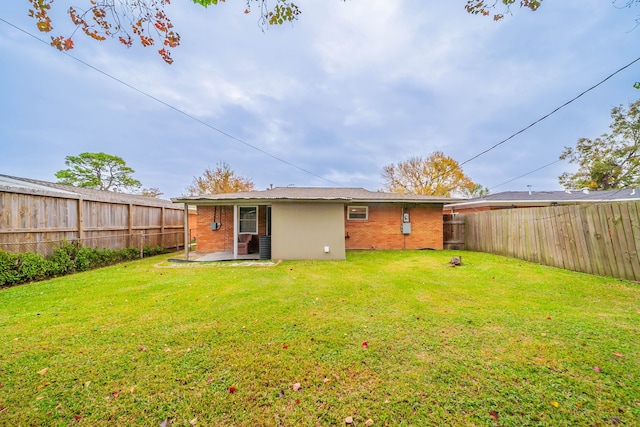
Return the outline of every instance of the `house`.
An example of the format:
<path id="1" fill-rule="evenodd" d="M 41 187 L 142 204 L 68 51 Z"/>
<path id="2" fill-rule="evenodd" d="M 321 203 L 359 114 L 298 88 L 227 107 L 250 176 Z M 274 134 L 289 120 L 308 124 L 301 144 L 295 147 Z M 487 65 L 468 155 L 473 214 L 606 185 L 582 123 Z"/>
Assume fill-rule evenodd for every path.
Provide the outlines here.
<path id="1" fill-rule="evenodd" d="M 594 191 L 585 189 L 577 191 L 566 190 L 562 191 L 511 191 L 492 194 L 487 196 L 444 205 L 444 214 L 451 214 L 457 213 L 461 214 L 502 209 L 541 207 L 561 205 L 569 205 L 589 203 L 609 202 L 632 201 L 640 200 L 640 192 L 633 189 Z"/>
<path id="2" fill-rule="evenodd" d="M 261 259 L 345 259 L 345 251 L 351 249 L 443 249 L 442 211 L 444 203 L 450 203 L 457 199 L 370 191 L 360 188 L 332 188 L 276 187 L 269 190 L 196 196 L 184 196 L 171 201 L 197 207 L 197 252 L 228 252 L 235 260 L 242 251 L 259 253 Z"/>

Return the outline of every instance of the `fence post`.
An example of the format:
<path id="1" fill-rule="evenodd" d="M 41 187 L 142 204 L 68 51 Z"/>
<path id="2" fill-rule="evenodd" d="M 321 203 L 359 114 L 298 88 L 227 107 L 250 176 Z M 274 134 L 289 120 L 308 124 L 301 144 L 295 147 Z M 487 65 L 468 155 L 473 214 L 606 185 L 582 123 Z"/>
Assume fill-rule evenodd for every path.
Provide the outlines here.
<path id="1" fill-rule="evenodd" d="M 140 259 L 142 259 L 144 255 L 144 231 L 140 232 L 140 238 L 139 251 Z"/>

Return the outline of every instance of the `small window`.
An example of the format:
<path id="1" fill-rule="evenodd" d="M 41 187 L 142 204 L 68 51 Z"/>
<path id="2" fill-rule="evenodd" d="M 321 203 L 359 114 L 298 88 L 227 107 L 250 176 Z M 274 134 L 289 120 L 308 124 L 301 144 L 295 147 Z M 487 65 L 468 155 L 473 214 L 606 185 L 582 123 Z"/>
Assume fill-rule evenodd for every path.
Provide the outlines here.
<path id="1" fill-rule="evenodd" d="M 368 207 L 366 206 L 349 206 L 348 209 L 348 220 L 367 220 L 368 218 Z"/>
<path id="2" fill-rule="evenodd" d="M 256 234 L 258 226 L 257 219 L 258 219 L 257 212 L 257 207 L 239 207 L 239 233 L 252 234 Z"/>

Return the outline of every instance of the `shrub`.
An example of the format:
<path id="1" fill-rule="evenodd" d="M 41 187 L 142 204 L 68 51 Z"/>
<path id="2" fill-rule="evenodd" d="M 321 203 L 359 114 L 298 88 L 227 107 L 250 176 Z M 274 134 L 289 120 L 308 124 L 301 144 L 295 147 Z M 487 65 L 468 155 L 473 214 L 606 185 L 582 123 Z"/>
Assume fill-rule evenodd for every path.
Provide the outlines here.
<path id="1" fill-rule="evenodd" d="M 14 254 L 0 250 L 0 286 L 9 286 L 22 283 L 75 273 L 137 259 L 140 257 L 139 248 L 131 247 L 119 250 L 107 249 L 97 249 L 86 247 L 75 241 L 71 242 L 65 241 L 55 248 L 52 255 L 47 259 L 36 253 L 30 253 Z M 144 246 L 143 251 L 144 256 L 151 256 L 168 252 L 160 246 Z"/>
<path id="2" fill-rule="evenodd" d="M 70 274 L 75 272 L 75 256 L 77 249 L 74 244 L 67 242 L 63 242 L 59 247 L 55 249 L 50 259 L 52 263 L 53 275 L 56 276 Z"/>
<path id="3" fill-rule="evenodd" d="M 0 250 L 0 287 L 9 286 L 17 282 L 19 282 L 20 278 L 17 261 L 18 257 L 14 254 Z"/>
<path id="4" fill-rule="evenodd" d="M 51 276 L 53 271 L 50 261 L 45 259 L 40 255 L 35 253 L 28 252 L 19 254 L 17 260 L 20 282 L 26 282 L 45 279 Z"/>

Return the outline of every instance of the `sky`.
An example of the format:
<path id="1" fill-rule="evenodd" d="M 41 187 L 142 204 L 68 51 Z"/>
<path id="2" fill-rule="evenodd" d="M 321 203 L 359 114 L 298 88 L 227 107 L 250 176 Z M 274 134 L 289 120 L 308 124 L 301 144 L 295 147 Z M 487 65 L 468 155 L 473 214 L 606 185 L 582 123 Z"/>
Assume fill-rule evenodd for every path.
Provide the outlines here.
<path id="1" fill-rule="evenodd" d="M 187 0 L 175 0 L 165 8 L 182 40 L 173 53 L 174 63 L 167 66 L 153 48 L 124 47 L 115 40 L 97 42 L 77 33 L 74 48 L 65 55 L 48 45 L 49 35 L 37 31 L 27 0 L 0 1 L 0 174 L 56 182 L 55 172 L 65 168 L 65 157 L 86 152 L 103 152 L 123 158 L 145 188 L 158 187 L 164 199 L 182 196 L 195 177 L 225 161 L 237 175 L 250 179 L 258 190 L 274 186 L 362 187 L 374 191 L 383 188 L 382 167 L 440 151 L 460 162 L 466 175 L 492 192 L 561 190 L 558 175 L 576 170 L 576 166 L 558 159 L 565 146 L 574 146 L 579 137 L 594 138 L 608 131 L 611 108 L 638 100 L 640 91 L 632 87 L 640 78 L 640 62 L 634 64 L 533 126 L 501 143 L 638 58 L 640 7 L 624 8 L 621 1 L 583 0 L 545 1 L 536 13 L 516 8 L 500 22 L 465 13 L 465 0 L 298 0 L 302 14 L 295 23 L 261 29 L 257 9 L 245 15 L 246 1 L 231 0 L 206 9 Z M 54 34 L 71 35 L 73 30 L 64 14 L 67 2 L 54 2 Z"/>

